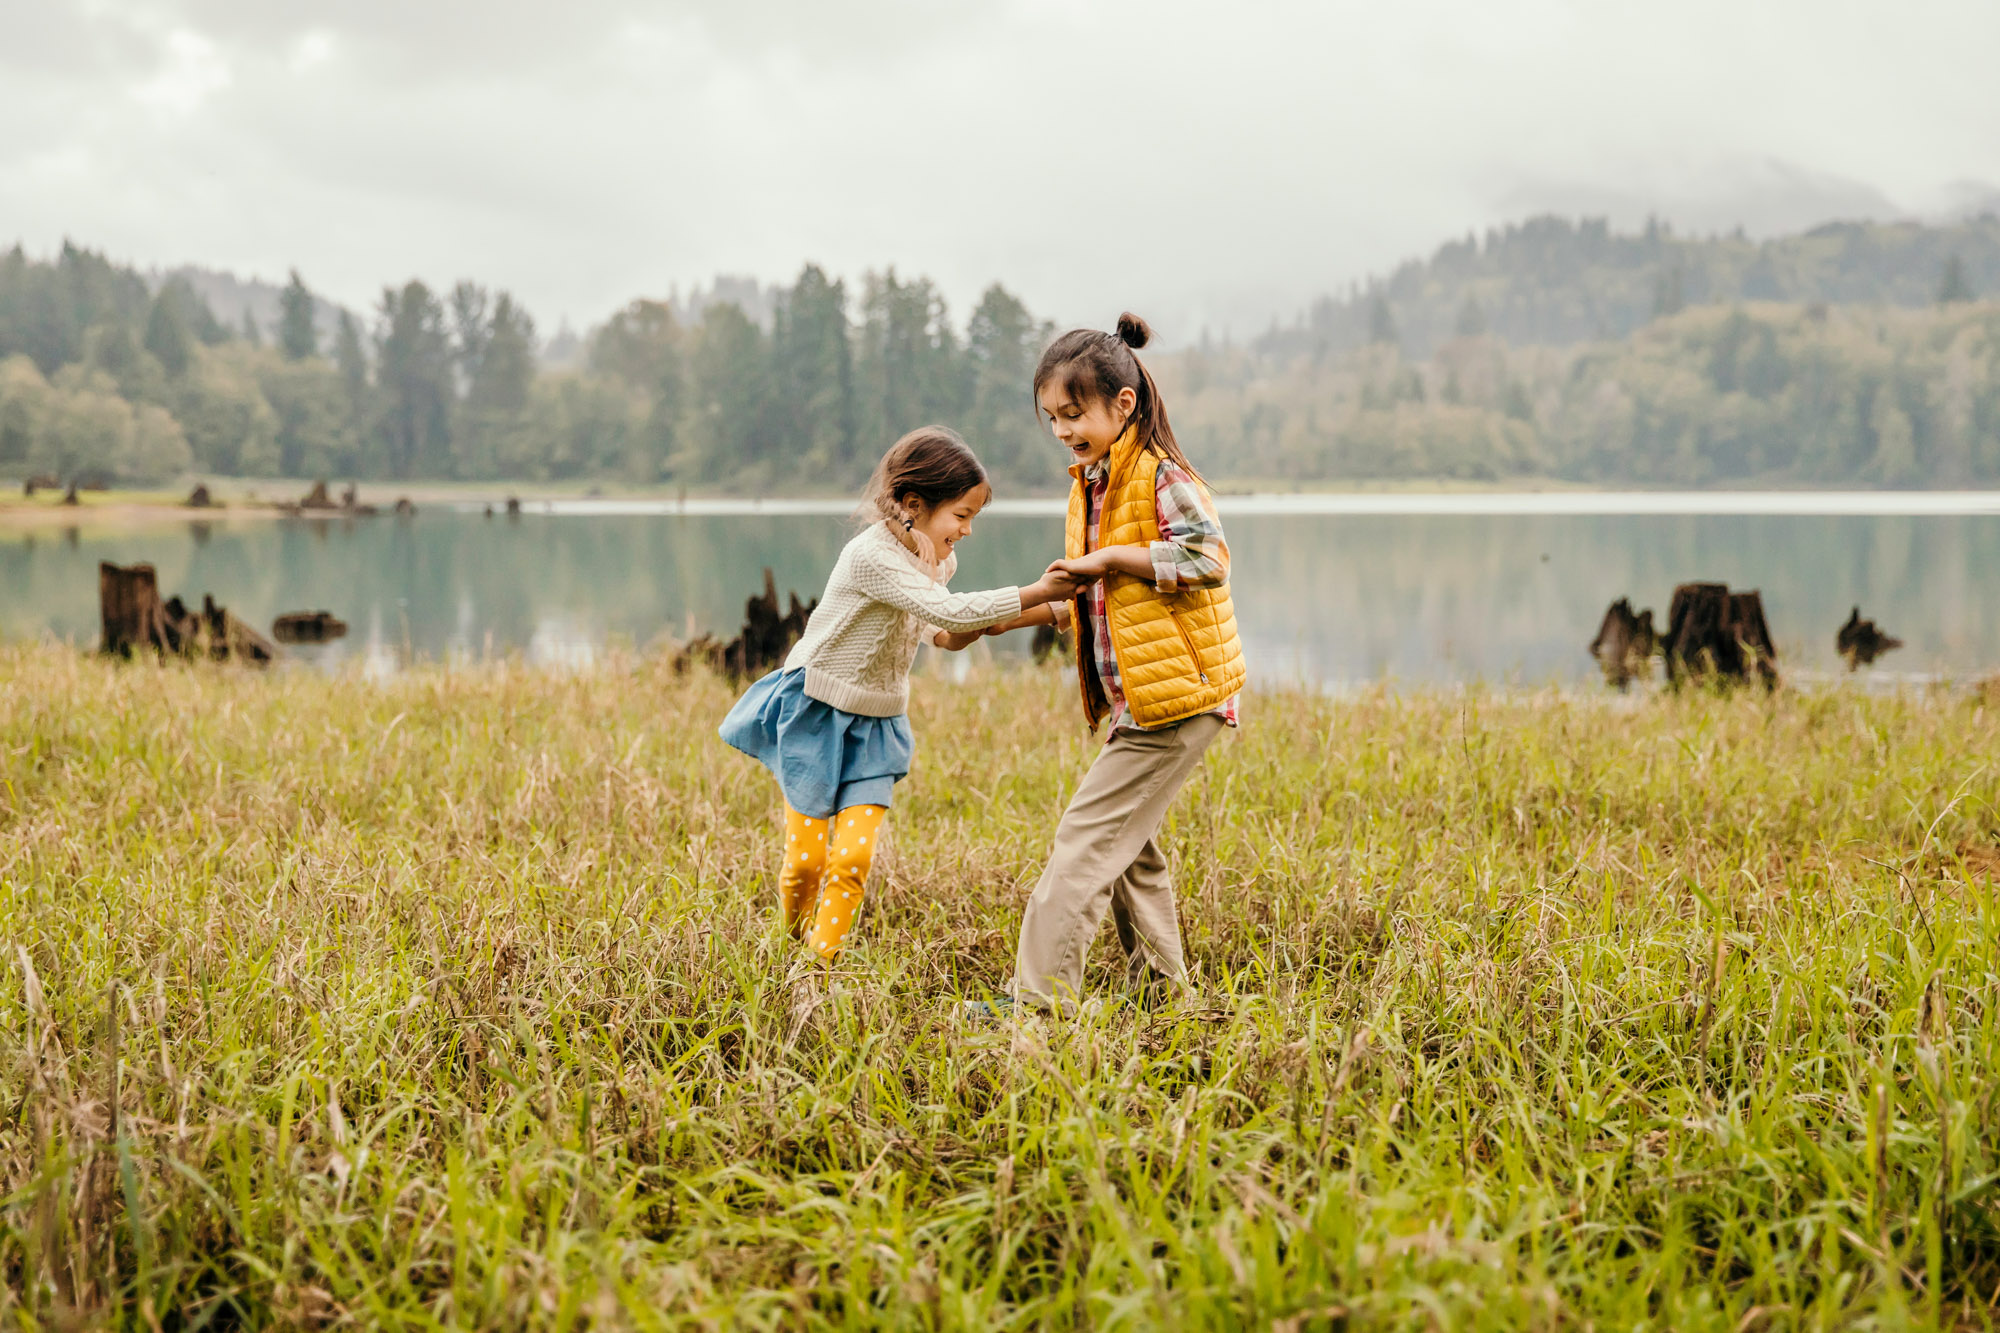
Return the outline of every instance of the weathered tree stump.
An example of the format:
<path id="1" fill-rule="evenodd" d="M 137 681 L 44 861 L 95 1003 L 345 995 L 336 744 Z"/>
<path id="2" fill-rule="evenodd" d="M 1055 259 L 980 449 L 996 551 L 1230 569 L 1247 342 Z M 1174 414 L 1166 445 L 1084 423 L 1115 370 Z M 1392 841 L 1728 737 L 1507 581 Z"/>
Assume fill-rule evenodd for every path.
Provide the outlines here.
<path id="1" fill-rule="evenodd" d="M 149 563 L 123 568 L 104 561 L 100 565 L 101 652 L 128 658 L 139 648 L 179 652 L 179 643 L 169 644 L 164 606 L 158 594 L 156 571 Z"/>
<path id="2" fill-rule="evenodd" d="M 103 653 L 129 657 L 141 649 L 166 654 L 205 655 L 215 660 L 235 659 L 262 666 L 276 660 L 280 650 L 205 594 L 201 613 L 191 612 L 178 596 L 161 601 L 155 569 L 147 563 L 123 568 L 104 561 L 100 566 L 100 603 Z"/>
<path id="3" fill-rule="evenodd" d="M 274 620 L 272 632 L 274 638 L 281 644 L 322 643 L 344 637 L 348 630 L 348 625 L 330 612 L 321 611 L 285 613 Z"/>
<path id="4" fill-rule="evenodd" d="M 1860 666 L 1870 665 L 1878 657 L 1903 645 L 1903 641 L 1880 630 L 1874 621 L 1862 619 L 1857 604 L 1847 620 L 1836 633 L 1836 649 L 1846 662 L 1850 673 Z"/>
<path id="5" fill-rule="evenodd" d="M 307 494 L 299 503 L 300 508 L 306 510 L 332 510 L 339 507 L 330 497 L 327 483 L 324 479 L 315 481 Z"/>
<path id="6" fill-rule="evenodd" d="M 395 502 L 393 512 L 397 517 L 410 517 L 416 513 L 416 508 L 411 500 L 407 497 L 399 497 Z"/>
<path id="7" fill-rule="evenodd" d="M 1650 608 L 1635 615 L 1628 598 L 1621 597 L 1610 605 L 1588 650 L 1598 662 L 1607 682 L 1623 692 L 1634 678 L 1651 676 L 1651 660 L 1659 651 L 1659 638 L 1653 622 L 1653 613 Z"/>
<path id="8" fill-rule="evenodd" d="M 736 679 L 760 675 L 781 665 L 793 645 L 801 638 L 818 599 L 802 605 L 795 593 L 790 594 L 788 611 L 780 613 L 773 571 L 767 567 L 764 572 L 764 591 L 746 601 L 744 628 L 737 638 L 723 645 L 706 634 L 690 642 L 675 660 L 675 670 L 685 670 L 693 661 L 702 661 Z"/>
<path id="9" fill-rule="evenodd" d="M 67 489 L 61 504 L 67 506 L 78 506 L 80 502 L 78 485 L 72 482 Z"/>
<path id="10" fill-rule="evenodd" d="M 1731 594 L 1726 584 L 1692 583 L 1676 587 L 1670 609 L 1668 629 L 1664 646 L 1670 684 L 1677 686 L 1685 680 L 1747 681 L 1753 672 L 1769 690 L 1778 684 L 1777 658 L 1757 590 Z"/>
<path id="11" fill-rule="evenodd" d="M 522 511 L 520 498 L 514 495 L 508 495 L 505 501 L 505 511 L 508 517 L 519 517 Z"/>
<path id="12" fill-rule="evenodd" d="M 215 503 L 209 488 L 203 483 L 198 483 L 193 489 L 185 503 L 186 507 L 197 509 L 205 509 L 215 507 Z"/>
<path id="13" fill-rule="evenodd" d="M 204 593 L 202 618 L 208 655 L 214 660 L 236 660 L 262 665 L 275 661 L 280 654 L 276 645 L 250 626 L 214 602 L 213 597 Z"/>

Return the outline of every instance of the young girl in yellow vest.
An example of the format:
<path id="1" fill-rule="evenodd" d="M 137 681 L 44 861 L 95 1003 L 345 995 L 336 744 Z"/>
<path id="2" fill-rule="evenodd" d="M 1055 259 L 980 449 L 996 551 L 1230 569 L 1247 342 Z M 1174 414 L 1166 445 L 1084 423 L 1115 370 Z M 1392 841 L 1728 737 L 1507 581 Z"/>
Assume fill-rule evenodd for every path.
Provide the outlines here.
<path id="1" fill-rule="evenodd" d="M 909 772 L 914 740 L 907 719 L 908 673 L 920 639 L 955 652 L 991 626 L 1074 593 L 1081 585 L 1074 576 L 1052 569 L 1033 585 L 955 594 L 946 586 L 956 567 L 955 549 L 991 496 L 985 471 L 964 441 L 946 427 L 928 426 L 908 433 L 889 450 L 874 473 L 863 503 L 864 529 L 843 548 L 802 637 L 781 668 L 753 684 L 719 727 L 723 740 L 771 768 L 786 804 L 780 906 L 786 926 L 823 960 L 835 958 L 861 910 L 865 884 L 896 783 Z"/>
<path id="2" fill-rule="evenodd" d="M 1049 860 L 1026 907 L 1009 996 L 968 1005 L 975 1017 L 996 1017 L 1018 1003 L 1063 1014 L 1079 999 L 1086 951 L 1109 908 L 1125 951 L 1128 982 L 1144 1001 L 1187 984 L 1175 900 L 1156 834 L 1175 795 L 1224 726 L 1233 726 L 1246 675 L 1228 591 L 1228 550 L 1210 492 L 1177 443 L 1154 379 L 1134 354 L 1151 337 L 1146 323 L 1130 313 L 1120 316 L 1115 334 L 1076 329 L 1053 342 L 1037 366 L 1033 391 L 1040 411 L 1072 459 L 1065 557 L 1049 568 L 1086 582 L 1072 606 L 1054 602 L 997 625 L 991 633 L 1033 624 L 1073 625 L 1083 713 L 1093 731 L 1107 722 L 1111 732 L 1061 819 Z"/>

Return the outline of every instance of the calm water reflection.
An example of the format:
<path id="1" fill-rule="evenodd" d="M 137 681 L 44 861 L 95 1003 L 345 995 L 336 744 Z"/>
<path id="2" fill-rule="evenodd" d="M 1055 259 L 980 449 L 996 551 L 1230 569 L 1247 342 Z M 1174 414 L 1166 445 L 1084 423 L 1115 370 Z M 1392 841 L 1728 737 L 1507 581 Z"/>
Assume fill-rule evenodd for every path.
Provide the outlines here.
<path id="1" fill-rule="evenodd" d="M 1233 520 L 1225 504 L 1235 556 L 1235 596 L 1248 650 L 1262 675 L 1340 685 L 1366 681 L 1577 680 L 1592 674 L 1584 649 L 1607 602 L 1622 594 L 1663 614 L 1673 584 L 1696 577 L 1761 588 L 1781 654 L 1791 666 L 1833 671 L 1832 633 L 1855 602 L 1908 643 L 1883 664 L 1898 673 L 2000 670 L 2000 516 L 1494 513 L 1274 513 L 1246 504 Z M 330 609 L 351 623 L 349 638 L 305 656 L 332 665 L 370 663 L 385 670 L 407 655 L 448 661 L 517 653 L 538 664 L 587 664 L 612 641 L 643 645 L 707 628 L 731 633 L 767 565 L 781 588 L 815 595 L 848 530 L 843 517 L 825 513 L 527 513 L 514 520 L 432 509 L 408 521 L 317 522 L 245 520 L 100 530 L 0 530 L 0 636 L 95 640 L 97 562 L 153 562 L 167 591 L 216 597 L 260 626 L 283 610 Z M 1061 519 L 1046 513 L 995 513 L 984 517 L 961 556 L 960 588 L 1030 580 L 1060 548 Z"/>

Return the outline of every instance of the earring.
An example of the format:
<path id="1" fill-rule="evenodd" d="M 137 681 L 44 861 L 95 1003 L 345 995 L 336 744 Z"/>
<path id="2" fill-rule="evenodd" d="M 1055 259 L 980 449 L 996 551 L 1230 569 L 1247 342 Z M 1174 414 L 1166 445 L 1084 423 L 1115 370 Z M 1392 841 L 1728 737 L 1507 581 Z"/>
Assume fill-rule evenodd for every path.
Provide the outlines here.
<path id="1" fill-rule="evenodd" d="M 903 525 L 907 533 L 914 530 L 914 516 L 910 514 L 906 511 L 903 517 Z"/>

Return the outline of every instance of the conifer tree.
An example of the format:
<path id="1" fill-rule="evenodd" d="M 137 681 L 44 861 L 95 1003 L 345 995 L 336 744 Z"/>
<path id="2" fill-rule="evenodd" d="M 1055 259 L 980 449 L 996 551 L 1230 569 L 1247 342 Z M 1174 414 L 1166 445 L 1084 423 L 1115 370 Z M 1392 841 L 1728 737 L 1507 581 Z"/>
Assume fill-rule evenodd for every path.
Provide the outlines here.
<path id="1" fill-rule="evenodd" d="M 156 295 L 149 313 L 144 336 L 144 348 L 158 360 L 169 376 L 177 378 L 185 373 L 190 359 L 193 339 L 173 289 L 169 285 Z"/>
<path id="2" fill-rule="evenodd" d="M 1391 310 L 1385 297 L 1378 293 L 1374 298 L 1370 311 L 1370 341 L 1377 344 L 1396 344 L 1400 342 L 1399 332 Z"/>
<path id="3" fill-rule="evenodd" d="M 278 344 L 281 352 L 288 360 L 298 360 L 318 355 L 318 341 L 314 318 L 315 300 L 303 282 L 297 269 L 291 269 L 288 285 L 281 291 L 279 299 L 281 310 L 278 332 Z"/>
<path id="4" fill-rule="evenodd" d="M 1936 302 L 1940 305 L 1968 302 L 1975 298 L 1967 277 L 1962 257 L 1955 252 L 1948 256 L 1942 270 Z"/>
<path id="5" fill-rule="evenodd" d="M 787 448 L 797 451 L 802 466 L 815 475 L 854 481 L 860 466 L 854 452 L 854 381 L 844 283 L 830 281 L 820 266 L 808 263 L 776 309 L 772 341 L 773 390 L 782 399 L 779 411 Z"/>
<path id="6" fill-rule="evenodd" d="M 1487 321 L 1483 310 L 1474 296 L 1468 293 L 1458 313 L 1455 323 L 1455 331 L 1458 337 L 1479 337 L 1487 331 Z"/>
<path id="7" fill-rule="evenodd" d="M 450 453 L 450 411 L 454 396 L 452 347 L 446 330 L 443 306 L 425 284 L 413 279 L 400 289 L 385 289 L 381 302 L 376 355 L 376 382 L 382 397 L 381 439 L 392 476 L 441 475 L 446 469 Z"/>

